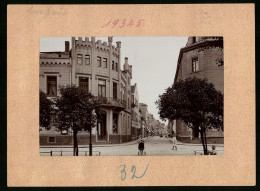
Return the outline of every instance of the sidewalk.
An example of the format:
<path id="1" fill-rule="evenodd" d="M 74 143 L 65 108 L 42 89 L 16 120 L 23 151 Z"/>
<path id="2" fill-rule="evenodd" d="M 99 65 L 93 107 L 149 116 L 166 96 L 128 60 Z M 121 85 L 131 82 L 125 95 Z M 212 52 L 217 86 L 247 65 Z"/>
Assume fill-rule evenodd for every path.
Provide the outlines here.
<path id="1" fill-rule="evenodd" d="M 137 144 L 137 140 L 132 141 L 123 143 L 115 144 L 108 143 L 104 144 L 92 144 L 93 149 L 95 147 L 105 147 L 124 146 Z M 40 148 L 73 148 L 73 145 L 43 145 L 41 146 L 40 144 Z M 79 148 L 87 148 L 89 147 L 88 143 L 87 145 L 78 145 Z M 144 140 L 146 140 L 150 137 L 146 138 L 148 137 L 144 138 Z"/>
<path id="2" fill-rule="evenodd" d="M 177 145 L 183 145 L 196 146 L 200 146 L 203 144 L 201 143 L 196 143 L 198 144 L 192 143 L 184 143 L 177 141 Z M 224 147 L 224 144 L 206 144 L 209 146 L 214 145 L 220 147 Z M 169 141 L 172 143 L 172 139 L 170 137 Z"/>

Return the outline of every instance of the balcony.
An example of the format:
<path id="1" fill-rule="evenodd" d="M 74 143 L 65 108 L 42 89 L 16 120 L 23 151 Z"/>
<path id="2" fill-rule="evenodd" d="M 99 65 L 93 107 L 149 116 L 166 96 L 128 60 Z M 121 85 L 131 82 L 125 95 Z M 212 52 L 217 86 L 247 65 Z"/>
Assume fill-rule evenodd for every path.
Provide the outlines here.
<path id="1" fill-rule="evenodd" d="M 96 97 L 101 101 L 101 105 L 104 107 L 114 107 L 114 109 L 122 109 L 126 108 L 126 101 L 124 100 L 119 99 L 115 99 L 111 97 Z"/>

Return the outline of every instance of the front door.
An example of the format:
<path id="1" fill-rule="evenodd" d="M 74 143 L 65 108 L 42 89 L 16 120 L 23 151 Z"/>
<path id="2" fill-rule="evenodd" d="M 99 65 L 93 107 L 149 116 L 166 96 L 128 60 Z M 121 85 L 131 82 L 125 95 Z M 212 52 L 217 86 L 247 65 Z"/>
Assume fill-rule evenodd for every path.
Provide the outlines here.
<path id="1" fill-rule="evenodd" d="M 99 122 L 97 127 L 98 129 L 97 128 L 98 136 L 98 140 L 101 141 L 106 141 L 106 137 L 107 133 L 106 128 L 106 114 L 102 114 L 102 116 L 100 122 Z"/>

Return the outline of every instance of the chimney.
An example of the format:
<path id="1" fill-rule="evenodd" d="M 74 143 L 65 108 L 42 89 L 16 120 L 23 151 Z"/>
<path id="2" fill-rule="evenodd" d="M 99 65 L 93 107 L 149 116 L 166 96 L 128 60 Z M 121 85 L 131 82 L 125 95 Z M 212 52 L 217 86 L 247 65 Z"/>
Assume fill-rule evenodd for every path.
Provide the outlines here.
<path id="1" fill-rule="evenodd" d="M 119 40 L 117 43 L 116 41 L 117 47 L 117 48 L 121 48 L 121 42 Z"/>
<path id="2" fill-rule="evenodd" d="M 125 57 L 125 64 L 128 64 L 128 57 Z"/>
<path id="3" fill-rule="evenodd" d="M 65 41 L 65 54 L 68 55 L 69 53 L 70 44 L 69 41 Z"/>
<path id="4" fill-rule="evenodd" d="M 95 44 L 95 37 L 91 37 L 91 42 L 94 42 Z"/>
<path id="5" fill-rule="evenodd" d="M 113 37 L 108 37 L 109 46 L 112 46 Z"/>

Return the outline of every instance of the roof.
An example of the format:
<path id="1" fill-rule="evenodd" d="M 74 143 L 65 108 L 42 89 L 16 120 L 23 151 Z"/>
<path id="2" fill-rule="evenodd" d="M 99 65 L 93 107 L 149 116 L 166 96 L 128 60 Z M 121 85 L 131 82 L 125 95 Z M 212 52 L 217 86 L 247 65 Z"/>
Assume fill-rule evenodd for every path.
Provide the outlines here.
<path id="1" fill-rule="evenodd" d="M 179 57 L 178 58 L 176 72 L 175 74 L 174 83 L 177 81 L 178 74 L 181 63 L 182 56 L 184 52 L 185 52 L 199 48 L 204 47 L 208 45 L 212 44 L 218 40 L 214 39 L 205 39 L 205 40 L 194 43 L 186 46 L 180 49 Z"/>

